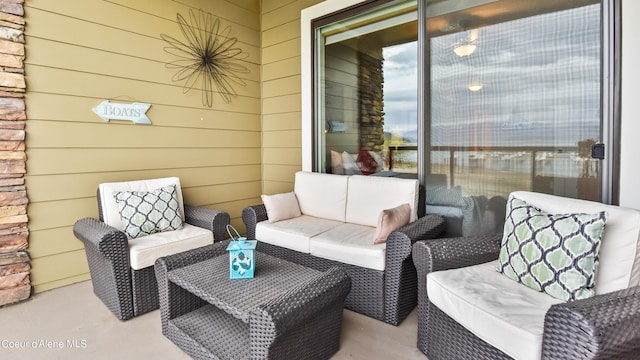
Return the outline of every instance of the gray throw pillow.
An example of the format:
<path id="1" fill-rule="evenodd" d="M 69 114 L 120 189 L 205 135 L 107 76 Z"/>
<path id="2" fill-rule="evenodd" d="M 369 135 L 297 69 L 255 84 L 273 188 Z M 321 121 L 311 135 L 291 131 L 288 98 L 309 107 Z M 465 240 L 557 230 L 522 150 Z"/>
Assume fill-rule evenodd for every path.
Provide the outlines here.
<path id="1" fill-rule="evenodd" d="M 169 185 L 149 192 L 137 191 L 120 191 L 112 193 L 117 202 L 122 222 L 123 230 L 130 240 L 132 239 L 160 232 L 182 229 L 183 225 L 178 203 L 176 185 Z"/>

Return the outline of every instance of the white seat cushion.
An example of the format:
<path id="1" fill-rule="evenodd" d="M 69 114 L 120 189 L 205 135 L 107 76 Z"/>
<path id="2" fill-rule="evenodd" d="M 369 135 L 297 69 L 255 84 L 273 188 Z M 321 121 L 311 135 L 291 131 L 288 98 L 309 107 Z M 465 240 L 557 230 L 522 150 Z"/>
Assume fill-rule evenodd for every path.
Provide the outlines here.
<path id="1" fill-rule="evenodd" d="M 345 217 L 347 194 L 348 176 L 299 171 L 295 175 L 294 191 L 302 214 L 327 219 L 345 222 Z"/>
<path id="2" fill-rule="evenodd" d="M 623 207 L 608 205 L 596 202 L 568 198 L 532 192 L 519 191 L 511 193 L 513 196 L 550 214 L 579 213 L 594 213 L 604 211 L 608 214 L 599 255 L 599 265 L 596 276 L 595 289 L 596 295 L 640 285 L 640 211 Z"/>
<path id="3" fill-rule="evenodd" d="M 168 178 L 163 178 L 144 180 L 105 183 L 99 184 L 98 191 L 100 198 L 101 211 L 103 216 L 103 222 L 122 231 L 123 226 L 118 205 L 113 195 L 113 192 L 120 191 L 144 191 L 149 192 L 168 185 L 176 185 L 176 189 L 179 206 L 180 215 L 184 223 L 184 205 L 179 177 L 170 177 Z"/>
<path id="4" fill-rule="evenodd" d="M 160 257 L 166 256 L 208 245 L 213 244 L 213 233 L 209 230 L 185 223 L 182 229 L 157 233 L 129 240 L 130 261 L 132 269 L 139 270 L 154 265 L 155 261 Z"/>
<path id="5" fill-rule="evenodd" d="M 516 359 L 540 359 L 541 356 L 545 314 L 551 306 L 563 302 L 544 293 L 533 290 L 495 271 L 497 261 L 492 262 L 469 267 L 431 273 L 427 275 L 427 293 L 430 301 L 441 310 L 481 339 Z"/>
<path id="6" fill-rule="evenodd" d="M 310 243 L 310 253 L 315 256 L 357 266 L 384 271 L 386 262 L 386 243 L 378 244 L 373 244 L 373 236 L 375 232 L 375 227 L 347 223 L 341 225 L 311 238 Z"/>
<path id="7" fill-rule="evenodd" d="M 386 209 L 390 209 L 406 203 L 410 204 L 411 210 L 410 222 L 414 222 L 417 217 L 418 197 L 418 180 L 373 176 L 353 175 L 348 177 L 349 181 L 348 194 L 346 208 L 346 222 L 375 227 L 381 212 Z"/>
<path id="8" fill-rule="evenodd" d="M 256 224 L 256 237 L 259 241 L 305 253 L 309 253 L 309 242 L 310 238 L 334 228 L 343 224 L 343 222 L 315 217 L 306 215 L 303 215 L 298 217 L 271 223 L 265 220 Z"/>

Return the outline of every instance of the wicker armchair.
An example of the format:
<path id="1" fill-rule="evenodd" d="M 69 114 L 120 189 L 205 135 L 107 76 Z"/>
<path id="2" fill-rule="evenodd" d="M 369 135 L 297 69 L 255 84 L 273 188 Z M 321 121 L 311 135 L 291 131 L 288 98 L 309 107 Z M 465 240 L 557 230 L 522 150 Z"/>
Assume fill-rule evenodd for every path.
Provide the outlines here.
<path id="1" fill-rule="evenodd" d="M 457 320 L 430 301 L 427 287 L 429 274 L 454 269 L 462 270 L 498 259 L 503 234 L 421 241 L 414 244 L 412 255 L 418 274 L 418 331 L 417 346 L 430 360 L 447 359 L 508 359 L 513 358 L 574 359 L 640 359 L 640 287 L 633 283 L 638 281 L 632 269 L 628 287 L 613 291 L 599 293 L 597 287 L 595 296 L 584 299 L 557 303 L 551 306 L 540 321 L 543 325 L 539 355 L 528 353 L 523 356 L 509 355 L 488 340 L 486 333 L 478 333 L 478 329 L 461 325 L 462 319 Z M 638 214 L 615 219 L 615 207 L 589 202 L 589 213 L 600 206 L 608 209 L 610 217 L 607 224 L 611 229 L 625 227 L 626 234 L 638 240 Z M 603 277 L 603 268 L 607 266 L 620 267 L 623 263 L 604 260 L 605 243 L 611 244 L 620 239 L 608 237 L 605 229 L 597 282 Z M 527 199 L 540 199 L 553 208 L 558 197 L 518 191 Z M 588 203 L 581 200 L 560 199 L 563 213 L 573 206 Z M 524 342 L 514 334 L 509 334 L 505 340 L 522 347 Z M 638 260 L 637 247 L 631 243 L 632 252 L 628 258 L 637 266 Z M 484 290 L 496 297 L 500 297 L 501 289 Z M 463 287 L 452 284 L 451 288 Z M 525 286 L 514 282 L 518 286 Z"/>
<path id="2" fill-rule="evenodd" d="M 116 189 L 137 190 L 141 188 L 151 188 L 168 184 L 177 184 L 177 191 L 181 192 L 178 178 L 165 178 L 121 183 L 110 183 L 100 184 L 97 195 L 99 214 L 99 219 L 91 218 L 84 218 L 77 221 L 73 228 L 74 235 L 84 244 L 94 292 L 114 315 L 121 320 L 126 320 L 153 310 L 159 307 L 157 283 L 153 263 L 157 257 L 167 255 L 163 253 L 170 250 L 161 249 L 156 251 L 156 258 L 148 258 L 144 260 L 152 265 L 137 269 L 131 265 L 132 258 L 129 240 L 118 220 L 111 219 L 105 222 L 105 218 L 109 217 L 106 203 L 112 202 L 112 193 L 103 189 Z M 207 234 L 202 229 L 209 230 L 209 243 L 225 239 L 225 229 L 230 220 L 229 213 L 183 204 L 181 193 L 179 193 L 179 202 L 183 209 L 184 223 L 192 225 L 189 236 L 183 243 L 178 245 L 168 244 L 167 238 L 183 230 L 176 230 L 162 234 L 165 247 L 171 247 L 173 252 L 178 252 L 201 246 L 204 240 L 202 235 L 194 242 L 196 232 Z"/>

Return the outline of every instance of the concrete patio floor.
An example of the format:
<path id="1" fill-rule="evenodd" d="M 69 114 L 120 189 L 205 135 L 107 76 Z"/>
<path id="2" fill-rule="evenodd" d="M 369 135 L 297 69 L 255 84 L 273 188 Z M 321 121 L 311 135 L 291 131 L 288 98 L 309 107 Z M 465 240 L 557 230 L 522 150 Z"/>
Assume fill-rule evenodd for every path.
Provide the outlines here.
<path id="1" fill-rule="evenodd" d="M 26 301 L 0 308 L 0 359 L 177 359 L 190 359 L 185 353 L 161 334 L 160 315 L 158 310 L 127 321 L 121 321 L 115 318 L 93 293 L 90 280 L 83 282 L 36 294 Z M 427 359 L 416 347 L 417 314 L 415 309 L 398 328 L 345 309 L 340 351 L 331 359 L 407 359 Z"/>

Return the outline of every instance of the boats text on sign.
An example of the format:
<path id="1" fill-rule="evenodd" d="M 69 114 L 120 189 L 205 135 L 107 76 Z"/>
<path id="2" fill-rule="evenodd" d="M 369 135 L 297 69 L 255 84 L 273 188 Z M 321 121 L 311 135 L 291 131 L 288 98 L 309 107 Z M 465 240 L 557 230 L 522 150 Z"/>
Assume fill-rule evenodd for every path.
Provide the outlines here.
<path id="1" fill-rule="evenodd" d="M 146 111 L 150 108 L 151 104 L 134 102 L 129 104 L 119 103 L 112 103 L 108 100 L 105 100 L 91 110 L 105 121 L 109 122 L 111 120 L 122 120 L 131 121 L 136 124 L 151 124 L 150 120 L 146 115 Z"/>

